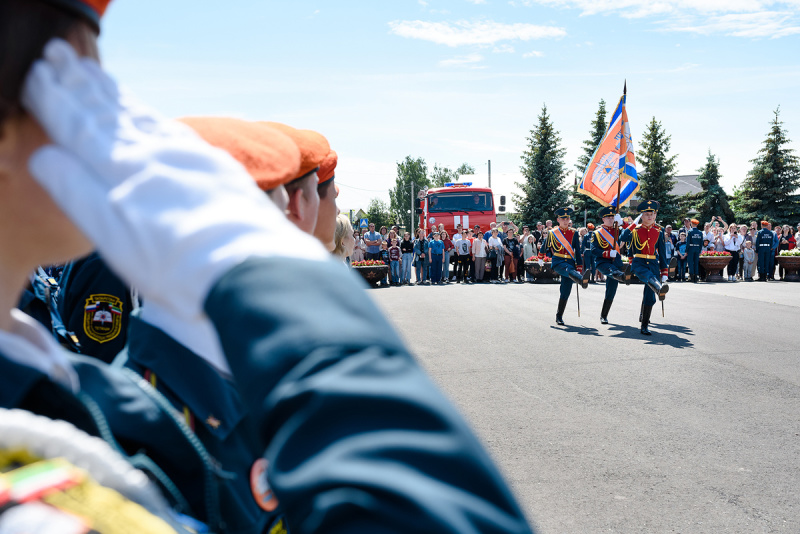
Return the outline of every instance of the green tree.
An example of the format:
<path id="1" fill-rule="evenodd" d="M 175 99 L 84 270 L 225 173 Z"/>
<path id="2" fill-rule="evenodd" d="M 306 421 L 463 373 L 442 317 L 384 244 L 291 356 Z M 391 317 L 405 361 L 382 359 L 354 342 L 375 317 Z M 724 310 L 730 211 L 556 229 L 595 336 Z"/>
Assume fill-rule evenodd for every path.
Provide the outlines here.
<path id="1" fill-rule="evenodd" d="M 370 224 L 374 223 L 377 231 L 383 226 L 390 227 L 395 224 L 395 219 L 390 212 L 386 202 L 378 198 L 372 198 L 367 209 L 367 217 Z"/>
<path id="2" fill-rule="evenodd" d="M 447 167 L 440 167 L 436 163 L 431 173 L 431 179 L 432 187 L 443 187 L 446 183 L 457 182 L 462 175 L 475 175 L 475 168 L 467 163 L 461 163 L 463 164 L 453 171 Z"/>
<path id="3" fill-rule="evenodd" d="M 409 155 L 401 162 L 397 162 L 397 174 L 395 187 L 389 191 L 390 201 L 389 209 L 395 220 L 400 221 L 412 232 L 418 225 L 414 223 L 417 218 L 412 207 L 412 184 L 413 182 L 414 206 L 417 207 L 417 192 L 426 187 L 430 187 L 431 183 L 429 179 L 427 166 L 423 158 L 413 158 Z M 410 216 L 407 210 L 412 210 Z"/>
<path id="4" fill-rule="evenodd" d="M 700 174 L 697 179 L 702 188 L 702 192 L 692 195 L 690 195 L 691 199 L 689 203 L 691 207 L 698 211 L 700 221 L 710 221 L 712 216 L 720 216 L 726 221 L 733 221 L 734 215 L 729 203 L 728 196 L 720 185 L 719 161 L 709 150 L 705 166 L 699 170 Z"/>
<path id="5" fill-rule="evenodd" d="M 599 103 L 595 118 L 591 123 L 592 127 L 590 134 L 590 138 L 583 141 L 583 154 L 579 157 L 575 167 L 582 176 L 591 160 L 594 153 L 600 144 L 607 128 L 606 117 L 607 113 L 605 99 L 601 99 Z M 574 187 L 573 200 L 574 207 L 576 211 L 576 216 L 583 220 L 583 214 L 584 210 L 588 211 L 588 220 L 597 220 L 597 212 L 603 205 L 586 195 L 577 193 L 577 183 Z"/>
<path id="6" fill-rule="evenodd" d="M 677 197 L 671 193 L 676 182 L 674 179 L 677 155 L 668 156 L 671 144 L 671 137 L 666 134 L 660 122 L 653 117 L 643 136 L 642 147 L 637 153 L 637 161 L 639 165 L 640 198 L 644 200 L 655 200 L 660 203 L 659 220 L 666 224 L 675 224 L 680 212 Z"/>
<path id="7" fill-rule="evenodd" d="M 752 160 L 753 167 L 744 180 L 735 203 L 737 220 L 766 220 L 783 222 L 790 218 L 800 216 L 800 196 L 797 191 L 800 186 L 800 164 L 792 149 L 786 148 L 790 143 L 780 119 L 780 108 L 776 108 L 767 137 L 758 153 L 758 157 Z"/>
<path id="8" fill-rule="evenodd" d="M 556 208 L 567 206 L 569 195 L 565 183 L 566 170 L 564 163 L 565 149 L 560 146 L 561 140 L 548 115 L 545 104 L 538 118 L 538 123 L 530 132 L 530 137 L 527 138 L 528 146 L 521 157 L 523 164 L 520 169 L 525 181 L 517 184 L 523 194 L 514 193 L 513 197 L 522 221 L 530 224 L 552 217 Z"/>

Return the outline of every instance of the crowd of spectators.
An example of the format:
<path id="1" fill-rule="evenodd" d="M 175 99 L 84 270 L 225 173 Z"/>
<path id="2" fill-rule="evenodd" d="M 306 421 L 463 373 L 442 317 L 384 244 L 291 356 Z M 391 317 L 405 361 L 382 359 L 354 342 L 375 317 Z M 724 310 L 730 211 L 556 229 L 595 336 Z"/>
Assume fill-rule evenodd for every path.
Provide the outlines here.
<path id="1" fill-rule="evenodd" d="M 511 221 L 493 222 L 488 229 L 481 229 L 479 225 L 465 229 L 459 224 L 451 235 L 442 224 L 427 229 L 417 228 L 413 236 L 410 232 L 401 232 L 397 226 L 390 228 L 382 227 L 376 232 L 374 223 L 362 234 L 358 229 L 352 230 L 352 249 L 349 241 L 340 254 L 349 263 L 367 260 L 381 260 L 390 266 L 389 276 L 380 283 L 385 286 L 420 285 L 455 283 L 522 283 L 532 280 L 525 267 L 525 259 L 539 256 L 542 245 L 553 226 L 551 219 L 531 226 L 523 225 L 522 230 Z M 747 224 L 727 223 L 717 216 L 702 225 L 704 240 L 702 251 L 731 253 L 732 258 L 727 268 L 727 280 L 732 281 L 749 281 L 754 279 L 757 272 L 756 239 L 759 226 L 755 220 Z M 687 235 L 692 226 L 688 217 L 676 231 L 671 225 L 664 226 L 666 262 L 675 256 L 678 260 L 678 270 L 672 281 L 685 281 L 687 274 Z M 772 252 L 776 257 L 781 251 L 794 249 L 800 239 L 800 223 L 795 227 L 775 224 L 774 231 L 771 223 L 770 228 L 774 237 Z M 605 281 L 603 275 L 594 269 L 589 251 L 595 227 L 591 222 L 584 227 L 578 227 L 585 268 L 591 270 L 593 283 Z M 763 275 L 773 279 L 776 271 L 774 261 L 770 273 Z M 777 266 L 778 280 L 785 276 L 782 267 Z M 337 232 L 337 251 L 339 241 Z"/>

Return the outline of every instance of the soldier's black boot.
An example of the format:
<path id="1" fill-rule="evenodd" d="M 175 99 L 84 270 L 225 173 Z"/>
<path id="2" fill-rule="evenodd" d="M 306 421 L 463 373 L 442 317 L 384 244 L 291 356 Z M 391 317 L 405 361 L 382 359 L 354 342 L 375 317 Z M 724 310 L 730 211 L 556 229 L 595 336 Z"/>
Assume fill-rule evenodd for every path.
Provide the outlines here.
<path id="1" fill-rule="evenodd" d="M 652 306 L 643 306 L 642 311 L 642 318 L 640 332 L 644 335 L 650 336 L 651 332 L 649 331 L 648 327 L 650 320 L 652 310 Z"/>
<path id="2" fill-rule="evenodd" d="M 651 277 L 647 282 L 648 287 L 650 287 L 657 295 L 659 300 L 661 301 L 665 300 L 665 296 L 669 290 L 669 286 L 665 283 L 663 284 L 658 281 L 655 277 Z"/>
<path id="3" fill-rule="evenodd" d="M 640 307 L 640 311 L 639 322 L 641 323 L 643 319 L 643 313 L 644 305 L 643 303 Z"/>
<path id="4" fill-rule="evenodd" d="M 603 302 L 600 319 L 602 324 L 608 324 L 607 316 L 611 306 L 614 300 L 605 299 Z"/>
<path id="5" fill-rule="evenodd" d="M 575 283 L 580 285 L 585 290 L 588 286 L 591 275 L 591 272 L 587 270 L 582 276 L 577 270 L 569 270 L 569 278 Z"/>
<path id="6" fill-rule="evenodd" d="M 565 324 L 563 320 L 563 314 L 566 307 L 568 301 L 565 299 L 559 299 L 557 311 L 556 316 L 556 323 L 562 326 Z"/>
<path id="7" fill-rule="evenodd" d="M 669 263 L 668 270 L 668 277 L 670 280 L 674 280 L 675 278 L 678 265 L 678 261 L 677 257 L 672 257 Z"/>
<path id="8" fill-rule="evenodd" d="M 621 271 L 616 268 L 610 275 L 616 280 L 626 285 L 630 285 L 632 277 L 630 263 L 628 263 L 625 268 L 625 271 Z"/>

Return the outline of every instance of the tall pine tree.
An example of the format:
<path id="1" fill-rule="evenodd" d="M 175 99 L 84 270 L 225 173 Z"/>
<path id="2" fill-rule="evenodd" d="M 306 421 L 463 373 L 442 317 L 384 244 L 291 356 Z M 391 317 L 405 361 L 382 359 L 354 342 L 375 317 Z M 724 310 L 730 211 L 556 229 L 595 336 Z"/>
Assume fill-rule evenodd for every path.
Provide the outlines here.
<path id="1" fill-rule="evenodd" d="M 729 203 L 728 196 L 720 185 L 719 161 L 709 150 L 707 160 L 705 165 L 699 172 L 698 181 L 702 187 L 702 191 L 692 196 L 692 205 L 699 213 L 699 221 L 711 221 L 711 217 L 716 216 L 720 216 L 726 221 L 733 222 L 734 216 Z"/>
<path id="2" fill-rule="evenodd" d="M 582 176 L 594 153 L 602 140 L 608 125 L 606 122 L 606 102 L 601 98 L 595 118 L 591 123 L 592 127 L 590 134 L 590 138 L 583 142 L 583 154 L 578 158 L 578 162 L 575 166 Z M 597 211 L 603 206 L 590 197 L 577 192 L 577 184 L 573 196 L 573 202 L 576 214 L 582 221 L 584 209 L 588 212 L 587 220 L 597 220 Z"/>
<path id="3" fill-rule="evenodd" d="M 676 182 L 674 179 L 677 155 L 668 156 L 671 144 L 671 137 L 666 134 L 660 122 L 653 117 L 646 129 L 643 138 L 641 150 L 637 152 L 638 173 L 640 185 L 639 195 L 642 200 L 657 200 L 660 204 L 658 219 L 665 224 L 674 224 L 679 214 L 678 200 L 671 192 Z"/>
<path id="4" fill-rule="evenodd" d="M 771 128 L 757 158 L 752 160 L 753 168 L 747 175 L 735 199 L 736 217 L 740 220 L 758 220 L 763 219 L 771 221 L 785 222 L 800 215 L 800 196 L 797 191 L 800 186 L 800 165 L 792 149 L 787 148 L 790 142 L 780 120 L 780 107 L 774 111 L 774 119 L 771 123 Z"/>
<path id="5" fill-rule="evenodd" d="M 514 201 L 517 206 L 522 222 L 533 224 L 538 220 L 552 218 L 556 209 L 567 205 L 569 197 L 565 182 L 566 169 L 563 161 L 566 150 L 560 146 L 561 140 L 548 115 L 546 105 L 544 105 L 538 119 L 538 124 L 531 130 L 527 148 L 521 157 L 523 164 L 520 169 L 525 181 L 516 185 L 522 190 L 522 194 L 513 194 Z"/>

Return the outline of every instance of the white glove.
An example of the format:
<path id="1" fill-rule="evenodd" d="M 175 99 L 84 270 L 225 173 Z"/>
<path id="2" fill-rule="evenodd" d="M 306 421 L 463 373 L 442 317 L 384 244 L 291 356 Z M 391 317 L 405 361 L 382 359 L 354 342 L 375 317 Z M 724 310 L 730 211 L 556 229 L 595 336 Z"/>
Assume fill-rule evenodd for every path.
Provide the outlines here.
<path id="1" fill-rule="evenodd" d="M 668 276 L 667 275 L 663 275 L 661 278 L 662 283 L 663 283 L 667 282 L 668 278 Z"/>
<path id="2" fill-rule="evenodd" d="M 55 142 L 36 151 L 28 164 L 33 175 L 74 222 L 89 237 L 114 271 L 159 307 L 191 323 L 204 318 L 202 306 L 211 286 L 229 269 L 251 256 L 280 256 L 324 260 L 330 257 L 316 240 L 296 229 L 256 186 L 243 167 L 225 152 L 208 146 L 186 126 L 165 119 L 144 108 L 134 105 L 92 59 L 79 58 L 65 41 L 53 40 L 44 49 L 44 59 L 35 63 L 26 81 L 23 97 L 25 105 Z"/>
<path id="3" fill-rule="evenodd" d="M 622 217 L 621 217 L 618 212 L 614 217 L 614 221 L 617 222 L 620 227 L 623 223 L 624 222 Z"/>
<path id="4" fill-rule="evenodd" d="M 642 214 L 641 212 L 634 220 L 633 223 L 636 225 L 638 225 L 640 220 L 641 220 Z"/>
<path id="5" fill-rule="evenodd" d="M 617 251 L 615 250 L 611 250 L 610 253 L 609 252 L 611 258 L 615 258 L 617 255 Z"/>

